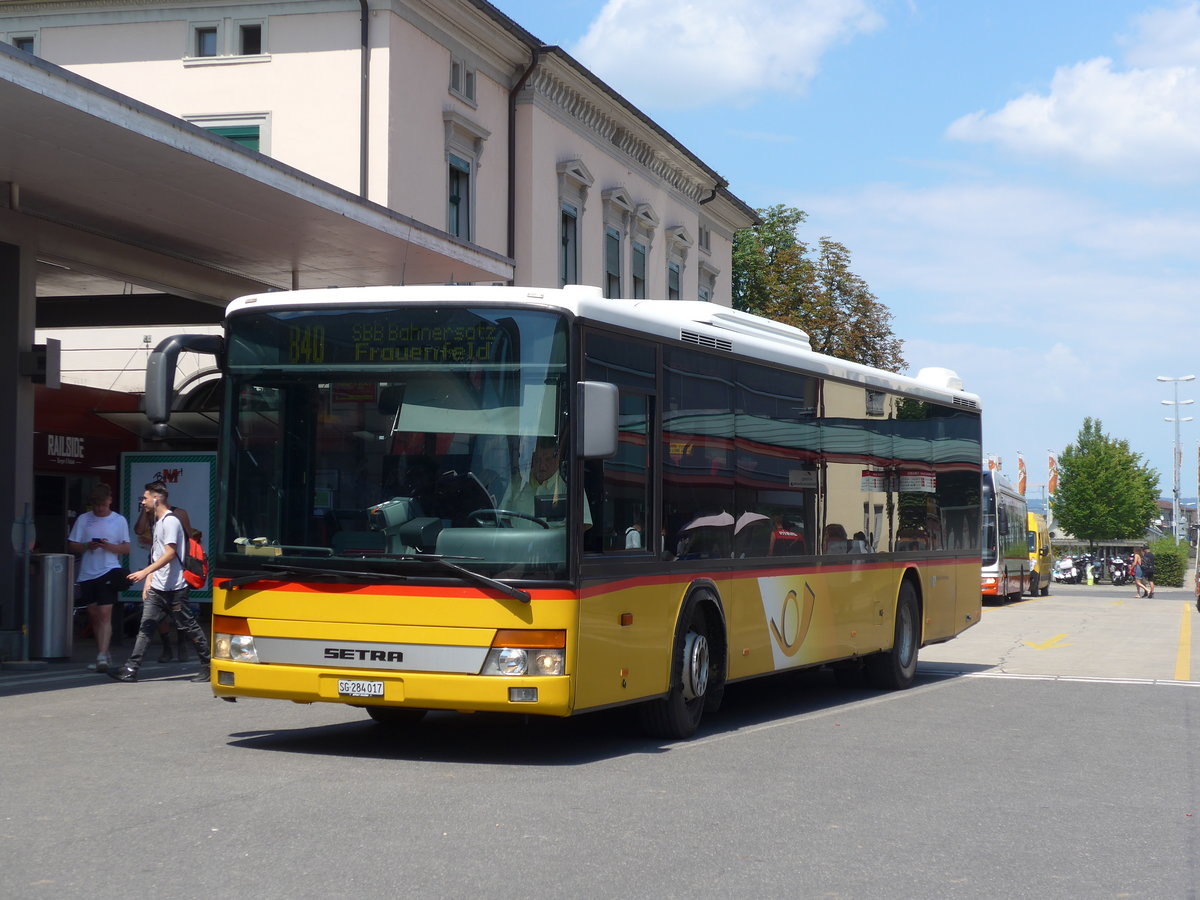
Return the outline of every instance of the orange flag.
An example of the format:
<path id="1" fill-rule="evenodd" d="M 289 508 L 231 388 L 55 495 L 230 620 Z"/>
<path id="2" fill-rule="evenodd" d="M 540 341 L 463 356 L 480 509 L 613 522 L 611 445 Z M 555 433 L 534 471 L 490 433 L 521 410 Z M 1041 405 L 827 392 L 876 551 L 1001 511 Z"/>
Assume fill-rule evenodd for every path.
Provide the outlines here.
<path id="1" fill-rule="evenodd" d="M 1017 488 L 1019 493 L 1024 496 L 1026 492 L 1027 477 L 1026 466 L 1022 456 L 1019 452 L 1018 454 L 1018 483 Z"/>
<path id="2" fill-rule="evenodd" d="M 1058 483 L 1058 471 L 1056 458 L 1050 454 L 1049 461 L 1048 494 L 1052 495 L 1056 494 Z"/>

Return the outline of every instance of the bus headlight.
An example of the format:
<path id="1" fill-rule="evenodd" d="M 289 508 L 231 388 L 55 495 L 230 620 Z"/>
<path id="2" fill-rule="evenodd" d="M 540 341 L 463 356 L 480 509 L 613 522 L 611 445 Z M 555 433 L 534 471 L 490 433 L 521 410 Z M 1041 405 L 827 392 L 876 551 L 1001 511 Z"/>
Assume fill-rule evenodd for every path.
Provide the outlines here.
<path id="1" fill-rule="evenodd" d="M 489 676 L 559 676 L 565 673 L 565 630 L 538 630 L 502 629 L 497 631 L 480 673 Z"/>
<path id="2" fill-rule="evenodd" d="M 214 659 L 222 659 L 239 662 L 255 663 L 259 662 L 253 636 L 236 634 L 215 633 L 214 638 L 212 655 Z"/>
<path id="3" fill-rule="evenodd" d="M 480 672 L 481 675 L 496 676 L 558 676 L 564 674 L 564 649 L 540 648 L 535 649 L 506 647 L 491 649 Z"/>

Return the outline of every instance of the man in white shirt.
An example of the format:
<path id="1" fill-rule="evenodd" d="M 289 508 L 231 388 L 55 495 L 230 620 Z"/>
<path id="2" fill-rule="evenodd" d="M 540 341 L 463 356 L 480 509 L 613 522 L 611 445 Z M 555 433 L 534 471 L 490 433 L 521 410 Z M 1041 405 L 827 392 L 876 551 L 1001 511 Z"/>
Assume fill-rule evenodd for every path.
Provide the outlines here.
<path id="1" fill-rule="evenodd" d="M 513 483 L 501 504 L 503 509 L 546 520 L 552 525 L 564 525 L 569 506 L 567 487 L 560 471 L 561 455 L 558 440 L 548 437 L 538 439 L 531 460 L 528 480 L 518 487 Z M 584 524 L 586 529 L 592 525 L 589 503 L 584 502 Z"/>
<path id="2" fill-rule="evenodd" d="M 183 560 L 186 553 L 187 539 L 180 521 L 169 509 L 167 489 L 161 481 L 146 484 L 141 506 L 153 516 L 154 522 L 150 565 L 127 576 L 134 583 L 151 577 L 149 588 L 144 594 L 142 619 L 133 651 L 122 668 L 108 671 L 111 678 L 124 682 L 136 682 L 138 670 L 149 642 L 157 632 L 161 621 L 169 616 L 173 619 L 181 636 L 185 635 L 193 642 L 201 663 L 201 670 L 191 681 L 210 682 L 210 658 L 207 638 L 188 605 L 188 587 L 183 575 Z"/>
<path id="3" fill-rule="evenodd" d="M 77 580 L 81 600 L 86 604 L 90 622 L 97 645 L 97 660 L 87 668 L 99 672 L 107 672 L 111 661 L 108 653 L 112 632 L 112 613 L 119 596 L 123 574 L 119 556 L 130 552 L 130 539 L 127 520 L 111 509 L 112 497 L 111 487 L 97 483 L 90 495 L 91 510 L 80 515 L 75 521 L 68 537 L 69 550 L 81 556 Z"/>

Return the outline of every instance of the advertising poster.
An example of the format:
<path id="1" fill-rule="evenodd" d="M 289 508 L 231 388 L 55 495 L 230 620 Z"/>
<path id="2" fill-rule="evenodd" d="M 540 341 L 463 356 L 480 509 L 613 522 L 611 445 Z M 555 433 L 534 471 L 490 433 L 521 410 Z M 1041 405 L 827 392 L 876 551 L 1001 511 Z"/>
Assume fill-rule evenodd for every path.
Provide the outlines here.
<path id="1" fill-rule="evenodd" d="M 216 514 L 216 454 L 212 452 L 159 453 L 155 452 L 128 452 L 122 454 L 121 496 L 119 510 L 128 520 L 131 532 L 132 551 L 125 565 L 133 572 L 143 567 L 149 562 L 149 547 L 140 545 L 132 531 L 140 513 L 140 504 L 145 484 L 161 480 L 168 489 L 168 505 L 186 510 L 193 530 L 201 532 L 200 541 L 207 557 L 210 553 L 210 538 Z M 190 599 L 194 602 L 212 602 L 211 578 L 204 588 L 191 590 Z M 141 597 L 141 584 L 121 594 L 122 601 L 138 601 Z"/>

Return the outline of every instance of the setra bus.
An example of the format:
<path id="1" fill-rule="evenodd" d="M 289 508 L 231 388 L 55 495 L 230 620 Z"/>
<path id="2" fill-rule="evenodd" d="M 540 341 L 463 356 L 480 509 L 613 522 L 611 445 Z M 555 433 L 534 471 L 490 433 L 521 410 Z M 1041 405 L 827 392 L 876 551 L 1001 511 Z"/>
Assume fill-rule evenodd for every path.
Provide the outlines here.
<path id="1" fill-rule="evenodd" d="M 983 471 L 982 480 L 982 561 L 981 588 L 982 596 L 997 600 L 1017 600 L 1030 586 L 1030 561 L 1027 530 L 1028 514 L 1026 501 L 998 471 L 989 467 Z"/>
<path id="2" fill-rule="evenodd" d="M 412 723 L 430 710 L 491 711 L 561 716 L 634 703 L 651 734 L 687 738 L 721 701 L 726 683 L 831 663 L 839 676 L 865 674 L 878 686 L 904 689 L 914 680 L 919 646 L 950 639 L 978 621 L 980 406 L 951 371 L 933 368 L 910 378 L 815 354 L 799 329 L 704 302 L 603 299 L 598 288 L 436 287 L 359 288 L 267 293 L 233 301 L 221 336 L 178 335 L 159 344 L 147 366 L 147 415 L 166 430 L 177 355 L 184 350 L 215 354 L 224 380 L 220 433 L 218 523 L 213 542 L 213 692 L 223 698 L 253 697 L 355 705 L 383 724 Z"/>

